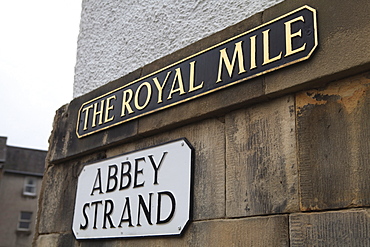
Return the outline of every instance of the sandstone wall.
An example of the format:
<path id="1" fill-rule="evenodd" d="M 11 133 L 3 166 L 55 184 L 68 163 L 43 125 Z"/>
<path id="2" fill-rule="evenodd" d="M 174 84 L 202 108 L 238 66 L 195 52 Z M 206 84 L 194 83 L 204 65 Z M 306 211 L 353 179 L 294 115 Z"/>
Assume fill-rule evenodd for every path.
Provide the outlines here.
<path id="1" fill-rule="evenodd" d="M 151 73 L 163 67 L 302 6 L 300 1 L 287 0 L 237 24 L 162 58 L 87 94 L 74 99 L 71 103 L 60 108 L 56 114 L 39 206 L 37 229 L 34 246 L 370 246 L 369 218 L 370 194 L 370 149 L 369 145 L 370 125 L 370 17 L 368 13 L 370 4 L 367 0 L 345 1 L 327 1 L 309 0 L 303 3 L 316 9 L 318 14 L 319 46 L 312 57 L 308 60 L 267 74 L 147 116 L 142 117 L 80 139 L 75 134 L 77 111 L 83 102 Z M 193 215 L 191 222 L 182 236 L 77 241 L 71 231 L 78 174 L 86 164 L 183 137 L 187 138 L 195 149 Z"/>

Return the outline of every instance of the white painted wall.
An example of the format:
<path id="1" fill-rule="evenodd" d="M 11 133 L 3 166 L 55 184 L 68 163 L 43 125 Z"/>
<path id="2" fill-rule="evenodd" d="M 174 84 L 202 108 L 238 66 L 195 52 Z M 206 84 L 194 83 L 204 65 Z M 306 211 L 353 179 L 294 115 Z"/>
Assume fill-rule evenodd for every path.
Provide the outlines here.
<path id="1" fill-rule="evenodd" d="M 77 60 L 75 70 L 74 97 L 78 97 L 96 88 L 121 77 L 159 58 L 172 53 L 188 45 L 249 17 L 254 14 L 283 1 L 282 0 L 148 0 L 83 0 L 79 39 L 78 41 Z"/>

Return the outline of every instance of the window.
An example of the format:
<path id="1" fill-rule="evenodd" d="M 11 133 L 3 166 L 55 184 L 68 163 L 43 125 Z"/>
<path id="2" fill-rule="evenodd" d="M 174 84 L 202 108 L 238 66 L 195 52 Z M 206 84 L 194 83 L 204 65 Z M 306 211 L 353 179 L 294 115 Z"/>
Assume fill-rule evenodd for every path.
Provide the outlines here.
<path id="1" fill-rule="evenodd" d="M 32 214 L 32 212 L 26 212 L 22 211 L 21 213 L 20 211 L 20 217 L 18 226 L 18 230 L 21 231 L 28 231 L 32 230 L 30 229 Z"/>
<path id="2" fill-rule="evenodd" d="M 25 183 L 23 191 L 24 196 L 25 195 L 32 196 L 36 196 L 36 178 L 32 177 L 26 177 L 25 179 Z"/>

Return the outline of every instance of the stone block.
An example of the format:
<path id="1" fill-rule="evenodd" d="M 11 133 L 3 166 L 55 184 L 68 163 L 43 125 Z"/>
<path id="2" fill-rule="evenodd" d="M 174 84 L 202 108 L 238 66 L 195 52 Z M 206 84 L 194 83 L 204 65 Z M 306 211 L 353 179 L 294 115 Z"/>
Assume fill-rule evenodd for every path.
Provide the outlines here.
<path id="1" fill-rule="evenodd" d="M 39 235 L 35 242 L 33 244 L 34 247 L 46 247 L 44 246 L 51 247 L 60 247 L 58 246 L 67 247 L 71 247 L 75 246 L 75 247 L 79 246 L 72 233 L 51 233 L 53 234 L 49 234 Z"/>
<path id="2" fill-rule="evenodd" d="M 59 246 L 57 245 L 59 234 L 54 233 L 52 234 L 39 235 L 36 240 L 33 244 L 34 247 L 41 247 L 46 246 L 51 247 L 55 247 Z"/>
<path id="3" fill-rule="evenodd" d="M 102 239 L 92 240 L 85 240 L 80 242 L 80 247 L 137 247 L 168 247 L 177 246 L 175 247 L 189 246 L 185 237 L 166 237 L 146 237 L 136 238 L 114 239 L 106 239 L 100 240 Z"/>
<path id="4" fill-rule="evenodd" d="M 299 209 L 298 196 L 298 179 L 296 159 L 296 149 L 294 103 L 294 99 L 291 95 L 285 97 L 245 109 L 239 110 L 226 115 L 225 119 L 226 131 L 226 161 L 227 165 L 226 172 L 226 176 L 227 180 L 226 185 L 227 217 L 235 217 L 277 213 L 292 212 Z"/>
<path id="5" fill-rule="evenodd" d="M 289 246 L 288 219 L 288 215 L 275 215 L 277 216 L 257 217 L 245 218 L 229 220 L 218 220 L 203 222 L 195 222 L 193 227 L 190 231 L 190 242 L 189 246 Z"/>
<path id="6" fill-rule="evenodd" d="M 136 150 L 136 146 L 134 141 L 132 142 L 131 142 L 116 146 L 114 146 L 106 150 L 107 159 L 112 157 L 121 155 L 125 153 L 132 152 Z"/>
<path id="7" fill-rule="evenodd" d="M 317 210 L 364 206 L 370 206 L 370 168 L 369 164 L 370 156 L 370 126 L 369 122 L 370 116 L 370 73 L 344 79 L 330 84 L 326 87 L 319 89 L 304 91 L 296 95 L 297 119 L 297 128 L 300 180 L 301 202 L 301 210 Z"/>
<path id="8" fill-rule="evenodd" d="M 68 231 L 71 229 L 74 207 L 75 193 L 77 185 L 77 176 L 72 174 L 78 172 L 68 165 L 52 165 L 47 168 L 44 174 L 43 190 L 42 197 L 39 202 L 40 205 L 39 226 L 38 232 L 41 234 L 46 233 Z"/>
<path id="9" fill-rule="evenodd" d="M 306 213 L 294 214 L 290 215 L 290 238 L 292 247 L 297 246 L 298 247 L 305 246 L 370 246 L 370 231 L 369 233 L 370 224 L 369 209 L 357 209 L 353 210 L 335 211 L 326 212 Z"/>
<path id="10" fill-rule="evenodd" d="M 266 90 L 266 94 L 280 94 L 286 91 L 300 90 L 315 85 L 321 85 L 332 80 L 337 80 L 344 77 L 369 70 L 370 66 L 370 15 L 367 13 L 370 8 L 370 1 L 366 0 L 344 1 L 336 1 L 334 5 L 332 1 L 309 0 L 304 2 L 298 1 L 285 1 L 264 11 L 263 14 L 263 22 L 268 21 L 304 5 L 309 5 L 317 10 L 318 22 L 318 29 L 319 45 L 316 50 L 308 60 L 265 75 Z"/>
<path id="11" fill-rule="evenodd" d="M 196 247 L 207 246 L 289 246 L 289 235 L 288 216 L 283 215 L 277 216 L 259 217 L 229 220 L 217 220 L 193 222 L 186 230 L 183 236 L 175 237 L 161 237 L 118 239 L 105 241 L 97 240 L 90 240 L 81 242 L 81 247 L 93 247 L 97 246 L 102 247 L 127 247 L 132 246 L 139 247 L 152 246 L 159 247 L 182 246 L 192 246 Z"/>

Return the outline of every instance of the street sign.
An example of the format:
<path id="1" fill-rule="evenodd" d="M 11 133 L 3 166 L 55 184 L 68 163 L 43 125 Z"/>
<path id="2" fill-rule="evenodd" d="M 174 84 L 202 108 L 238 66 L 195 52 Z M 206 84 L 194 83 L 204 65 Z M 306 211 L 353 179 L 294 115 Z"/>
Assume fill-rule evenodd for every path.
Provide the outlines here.
<path id="1" fill-rule="evenodd" d="M 190 218 L 191 204 L 192 171 L 193 149 L 186 139 L 181 139 L 172 142 L 125 154 L 85 166 L 79 175 L 72 228 L 76 239 L 87 239 L 148 236 L 173 235 L 180 235 Z"/>
<path id="2" fill-rule="evenodd" d="M 76 130 L 77 137 L 81 138 L 132 120 L 194 99 L 273 71 L 309 59 L 318 45 L 318 36 L 316 10 L 309 6 L 305 5 L 293 11 L 236 36 L 190 56 L 157 71 L 83 103 L 79 109 Z"/>

